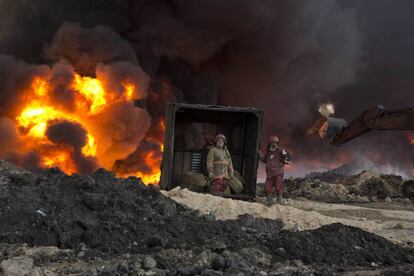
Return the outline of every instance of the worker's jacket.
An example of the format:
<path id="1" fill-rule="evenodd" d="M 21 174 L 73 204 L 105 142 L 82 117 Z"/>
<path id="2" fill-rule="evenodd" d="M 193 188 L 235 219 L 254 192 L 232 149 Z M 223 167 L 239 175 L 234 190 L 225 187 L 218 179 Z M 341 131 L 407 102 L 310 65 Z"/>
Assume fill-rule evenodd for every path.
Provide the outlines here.
<path id="1" fill-rule="evenodd" d="M 232 161 L 231 156 L 229 152 L 226 147 L 224 148 L 213 147 L 209 151 L 207 157 L 207 169 L 208 173 L 213 173 L 213 179 L 222 178 L 230 179 L 230 175 L 232 175 L 234 170 L 233 169 Z"/>
<path id="2" fill-rule="evenodd" d="M 272 152 L 272 151 L 267 150 L 265 154 L 260 156 L 261 161 L 265 163 L 266 167 L 266 174 L 268 178 L 275 177 L 273 176 L 285 174 L 284 173 L 284 168 L 285 162 L 284 157 L 285 157 L 283 153 L 286 152 L 284 149 L 278 148 L 277 150 Z"/>

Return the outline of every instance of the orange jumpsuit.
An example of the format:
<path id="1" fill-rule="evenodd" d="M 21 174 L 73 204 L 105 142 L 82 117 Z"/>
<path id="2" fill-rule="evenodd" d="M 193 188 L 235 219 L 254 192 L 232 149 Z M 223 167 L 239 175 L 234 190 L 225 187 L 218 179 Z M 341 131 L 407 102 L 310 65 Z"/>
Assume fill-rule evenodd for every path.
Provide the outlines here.
<path id="1" fill-rule="evenodd" d="M 277 195 L 283 195 L 284 189 L 284 183 L 283 179 L 284 175 L 284 162 L 283 149 L 279 148 L 275 151 L 271 151 L 267 150 L 264 156 L 260 156 L 261 161 L 265 163 L 266 167 L 266 174 L 267 176 L 264 189 L 266 196 L 274 191 L 272 190 L 275 189 Z"/>

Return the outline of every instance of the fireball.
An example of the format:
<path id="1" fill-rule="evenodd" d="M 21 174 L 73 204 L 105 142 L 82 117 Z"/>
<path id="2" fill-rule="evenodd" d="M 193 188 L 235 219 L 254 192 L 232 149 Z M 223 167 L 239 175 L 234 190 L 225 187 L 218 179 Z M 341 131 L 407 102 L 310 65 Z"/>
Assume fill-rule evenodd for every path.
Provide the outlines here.
<path id="1" fill-rule="evenodd" d="M 137 96 L 142 94 L 146 87 L 140 87 L 140 83 L 130 78 L 119 80 L 107 80 L 104 73 L 96 77 L 82 76 L 74 71 L 69 65 L 65 64 L 66 68 L 70 68 L 70 76 L 62 80 L 52 76 L 36 76 L 32 78 L 31 84 L 22 94 L 21 103 L 14 119 L 22 146 L 21 152 L 37 152 L 40 157 L 40 166 L 44 168 L 58 167 L 67 174 L 89 171 L 101 167 L 112 170 L 116 160 L 125 158 L 134 151 L 145 136 L 152 120 L 146 110 L 135 106 L 133 101 Z M 133 175 L 142 178 L 143 182 L 155 184 L 159 181 L 161 160 L 159 152 L 148 151 L 142 154 L 145 163 L 149 169 L 144 172 L 134 171 L 127 173 L 118 173 L 119 177 Z M 162 139 L 147 137 L 152 143 L 156 143 L 161 151 Z M 160 124 L 159 128 L 163 132 L 164 126 Z"/>

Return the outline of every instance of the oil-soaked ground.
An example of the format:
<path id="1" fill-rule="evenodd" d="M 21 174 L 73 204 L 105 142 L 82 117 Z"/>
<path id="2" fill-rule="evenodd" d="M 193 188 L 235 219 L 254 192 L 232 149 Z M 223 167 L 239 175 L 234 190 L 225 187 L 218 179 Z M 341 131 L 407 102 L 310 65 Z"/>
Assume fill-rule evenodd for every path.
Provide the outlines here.
<path id="1" fill-rule="evenodd" d="M 41 268 L 57 271 L 62 274 L 78 273 L 78 275 L 134 275 L 142 273 L 149 275 L 226 275 L 256 275 L 260 273 L 293 274 L 299 271 L 306 273 L 323 273 L 371 269 L 411 269 L 414 262 L 414 253 L 412 249 L 402 248 L 383 238 L 357 228 L 336 224 L 327 225 L 315 230 L 296 232 L 282 230 L 283 222 L 276 220 L 260 219 L 245 215 L 236 220 L 220 221 L 208 216 L 202 216 L 164 196 L 150 187 L 148 188 L 136 178 L 118 179 L 103 169 L 93 174 L 68 176 L 53 168 L 39 175 L 3 173 L 0 184 L 0 266 L 6 271 L 11 264 L 25 258 L 41 275 L 46 272 Z M 32 251 L 40 246 L 55 246 L 60 249 L 50 254 Z"/>

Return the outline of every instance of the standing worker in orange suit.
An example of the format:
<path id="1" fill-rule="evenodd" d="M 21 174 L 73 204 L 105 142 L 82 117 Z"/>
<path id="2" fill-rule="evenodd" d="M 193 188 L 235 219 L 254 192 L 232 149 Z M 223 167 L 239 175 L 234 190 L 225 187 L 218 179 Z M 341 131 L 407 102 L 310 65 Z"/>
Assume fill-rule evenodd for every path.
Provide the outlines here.
<path id="1" fill-rule="evenodd" d="M 259 153 L 259 157 L 262 162 L 266 164 L 266 176 L 267 176 L 264 189 L 268 206 L 271 206 L 273 203 L 273 195 L 272 197 L 273 190 L 275 190 L 277 199 L 277 204 L 284 204 L 283 200 L 284 184 L 283 178 L 284 176 L 284 166 L 291 163 L 290 156 L 286 150 L 279 147 L 279 141 L 278 136 L 272 135 L 269 140 L 266 152 L 264 154 L 261 150 Z"/>

